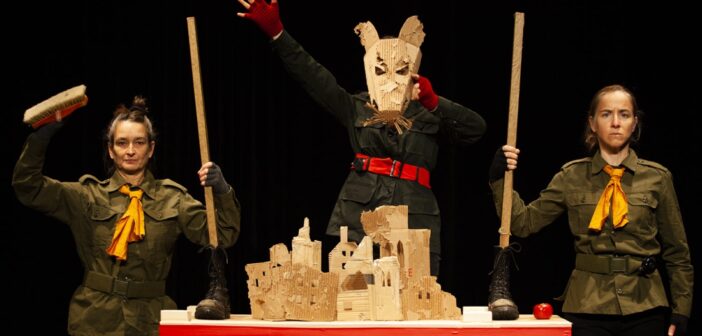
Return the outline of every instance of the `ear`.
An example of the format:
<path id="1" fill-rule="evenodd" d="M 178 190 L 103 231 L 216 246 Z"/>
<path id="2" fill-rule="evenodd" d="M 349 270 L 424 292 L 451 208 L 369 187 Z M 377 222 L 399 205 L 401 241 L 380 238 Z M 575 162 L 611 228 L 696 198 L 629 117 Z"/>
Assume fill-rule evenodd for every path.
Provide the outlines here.
<path id="1" fill-rule="evenodd" d="M 402 27 L 398 36 L 398 38 L 407 42 L 419 48 L 423 42 L 425 35 L 423 28 L 423 24 L 419 20 L 417 15 L 407 18 Z"/>
<path id="2" fill-rule="evenodd" d="M 149 159 L 151 159 L 155 150 L 155 141 L 152 140 L 150 143 L 150 149 L 148 155 Z"/>
<path id="3" fill-rule="evenodd" d="M 110 142 L 108 140 L 107 145 L 108 152 L 110 159 L 114 159 L 115 154 L 114 153 Z"/>
<path id="4" fill-rule="evenodd" d="M 367 52 L 379 39 L 379 36 L 376 29 L 373 24 L 369 21 L 365 22 L 361 22 L 354 28 L 354 32 L 360 37 L 361 43 L 364 47 Z"/>
<path id="5" fill-rule="evenodd" d="M 593 116 L 589 116 L 588 119 L 589 126 L 592 132 L 595 133 L 596 133 L 596 124 Z"/>

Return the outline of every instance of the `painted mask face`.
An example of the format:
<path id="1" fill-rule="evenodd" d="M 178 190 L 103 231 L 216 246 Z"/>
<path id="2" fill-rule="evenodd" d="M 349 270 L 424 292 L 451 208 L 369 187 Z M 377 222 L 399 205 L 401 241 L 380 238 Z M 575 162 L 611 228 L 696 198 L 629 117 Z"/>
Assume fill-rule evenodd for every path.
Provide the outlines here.
<path id="1" fill-rule="evenodd" d="M 411 75 L 417 73 L 421 60 L 421 54 L 420 47 L 424 38 L 423 25 L 415 15 L 406 20 L 397 38 L 390 38 L 380 39 L 374 26 L 369 22 L 364 22 L 357 25 L 355 29 L 366 51 L 364 58 L 364 65 L 371 108 L 375 110 L 374 120 L 369 120 L 368 124 L 379 123 L 392 123 L 396 128 L 408 120 L 400 121 L 405 110 L 411 98 L 413 83 Z"/>
<path id="2" fill-rule="evenodd" d="M 411 97 L 413 81 L 410 74 L 416 73 L 420 63 L 421 55 L 419 48 L 398 38 L 391 39 L 381 39 L 368 49 L 364 57 L 364 62 L 367 85 L 372 104 L 380 111 L 395 111 L 404 112 Z"/>

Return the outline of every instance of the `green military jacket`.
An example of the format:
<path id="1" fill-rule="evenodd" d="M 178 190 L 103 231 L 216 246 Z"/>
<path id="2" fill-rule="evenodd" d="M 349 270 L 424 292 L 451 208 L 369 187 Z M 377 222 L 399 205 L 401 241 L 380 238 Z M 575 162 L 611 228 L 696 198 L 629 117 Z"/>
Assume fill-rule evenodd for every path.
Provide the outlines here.
<path id="1" fill-rule="evenodd" d="M 68 224 L 74 237 L 78 254 L 86 273 L 106 279 L 113 277 L 126 282 L 134 281 L 162 285 L 169 274 L 175 242 L 181 233 L 192 242 L 205 246 L 209 244 L 205 206 L 189 195 L 184 187 L 168 179 L 156 180 L 148 170 L 141 187 L 144 191 L 142 198 L 145 222 L 145 235 L 143 240 L 129 244 L 127 260 L 118 266 L 105 250 L 111 243 L 116 222 L 127 209 L 129 198 L 118 190 L 125 182 L 117 172 L 107 180 L 100 180 L 90 175 L 83 175 L 78 182 L 61 182 L 43 175 L 42 171 L 47 143 L 30 134 L 15 168 L 12 183 L 19 201 L 23 204 Z M 164 293 L 154 297 L 126 297 L 121 293 L 102 291 L 90 288 L 83 283 L 73 294 L 69 309 L 68 333 L 72 335 L 157 335 L 161 309 L 176 309 L 176 303 Z M 219 244 L 224 247 L 232 246 L 238 237 L 240 228 L 240 207 L 233 190 L 225 194 L 215 195 Z"/>
<path id="2" fill-rule="evenodd" d="M 536 200 L 527 204 L 513 191 L 511 233 L 520 237 L 525 237 L 540 230 L 551 223 L 563 213 L 567 213 L 570 230 L 574 238 L 576 260 L 583 255 L 604 257 L 617 256 L 635 261 L 648 256 L 657 256 L 659 265 L 662 261 L 669 277 L 672 311 L 690 317 L 693 291 L 693 270 L 685 231 L 670 171 L 659 164 L 638 158 L 634 151 L 630 149 L 629 156 L 621 163 L 626 169 L 621 181 L 628 203 L 628 222 L 623 228 L 613 229 L 610 215 L 600 234 L 589 231 L 588 226 L 596 205 L 610 177 L 603 169 L 606 163 L 598 151 L 593 157 L 572 161 L 564 165 Z M 579 269 L 576 262 L 564 294 L 563 312 L 621 315 L 627 315 L 656 307 L 669 305 L 661 276 L 657 270 L 647 275 L 641 275 L 633 269 L 628 272 L 595 272 Z M 503 179 L 491 183 L 499 217 L 502 205 Z"/>
<path id="3" fill-rule="evenodd" d="M 412 128 L 400 135 L 391 128 L 381 124 L 364 126 L 364 122 L 373 116 L 373 112 L 367 105 L 370 100 L 367 92 L 352 95 L 339 85 L 333 75 L 306 52 L 287 32 L 283 31 L 282 35 L 271 43 L 290 75 L 297 80 L 313 99 L 336 118 L 346 128 L 352 151 L 374 157 L 389 157 L 398 161 L 432 170 L 436 165 L 439 147 L 438 135 L 441 130 L 449 140 L 461 144 L 470 144 L 479 140 L 485 132 L 486 127 L 484 119 L 478 113 L 440 96 L 438 108 L 432 113 L 416 101 L 411 101 L 404 113 L 405 117 L 412 120 Z M 431 229 L 430 248 L 432 253 L 438 254 L 440 250 L 440 213 L 435 196 L 431 190 L 415 182 L 372 173 L 351 170 L 340 192 L 328 225 L 327 235 L 339 235 L 340 226 L 348 226 L 348 238 L 359 243 L 365 234 L 359 219 L 362 211 L 373 210 L 380 205 L 408 205 L 409 227 L 415 229 Z M 350 169 L 344 165 L 338 169 Z"/>

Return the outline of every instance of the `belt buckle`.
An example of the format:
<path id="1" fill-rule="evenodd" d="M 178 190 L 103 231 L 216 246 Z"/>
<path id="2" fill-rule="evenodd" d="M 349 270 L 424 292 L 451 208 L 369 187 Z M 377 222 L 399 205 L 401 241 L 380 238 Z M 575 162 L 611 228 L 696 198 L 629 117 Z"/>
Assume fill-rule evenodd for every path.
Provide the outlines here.
<path id="1" fill-rule="evenodd" d="M 643 259 L 641 264 L 638 270 L 639 274 L 640 275 L 644 276 L 648 275 L 652 273 L 656 270 L 657 266 L 657 262 L 655 257 L 653 256 L 647 256 L 647 257 Z"/>
<path id="2" fill-rule="evenodd" d="M 114 279 L 112 289 L 112 293 L 119 296 L 126 298 L 128 293 L 129 283 L 130 282 L 126 280 Z"/>
<path id="3" fill-rule="evenodd" d="M 393 159 L 391 164 L 390 173 L 389 175 L 392 177 L 399 177 L 399 173 L 398 176 L 395 176 L 395 166 L 397 162 L 398 161 Z"/>
<path id="4" fill-rule="evenodd" d="M 626 273 L 627 271 L 628 258 L 626 257 L 618 257 L 612 256 L 610 259 L 610 273 Z"/>
<path id="5" fill-rule="evenodd" d="M 365 171 L 364 167 L 365 161 L 366 159 L 360 158 L 356 158 L 352 161 L 351 165 L 353 170 L 354 170 L 357 172 L 361 172 Z"/>

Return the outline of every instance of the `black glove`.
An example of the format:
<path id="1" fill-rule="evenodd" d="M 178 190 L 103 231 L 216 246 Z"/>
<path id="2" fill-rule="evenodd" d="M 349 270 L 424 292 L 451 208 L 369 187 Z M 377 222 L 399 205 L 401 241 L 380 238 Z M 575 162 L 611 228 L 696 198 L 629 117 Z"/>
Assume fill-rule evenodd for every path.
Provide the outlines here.
<path id="1" fill-rule="evenodd" d="M 64 122 L 52 122 L 41 127 L 34 132 L 35 136 L 45 142 L 49 142 L 50 140 L 57 131 L 62 128 Z"/>
<path id="2" fill-rule="evenodd" d="M 507 170 L 507 160 L 504 152 L 500 146 L 496 152 L 489 170 L 489 181 L 493 182 L 498 180 L 504 178 L 505 171 Z"/>
<path id="3" fill-rule="evenodd" d="M 689 318 L 686 316 L 674 313 L 672 315 L 671 313 L 670 323 L 676 326 L 675 331 L 675 336 L 681 336 L 685 335 L 687 330 L 687 326 Z"/>
<path id="4" fill-rule="evenodd" d="M 208 170 L 207 177 L 205 183 L 206 186 L 212 186 L 214 193 L 220 194 L 228 192 L 230 187 L 224 178 L 221 170 L 217 164 L 213 163 L 213 164 Z"/>

